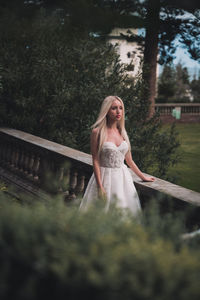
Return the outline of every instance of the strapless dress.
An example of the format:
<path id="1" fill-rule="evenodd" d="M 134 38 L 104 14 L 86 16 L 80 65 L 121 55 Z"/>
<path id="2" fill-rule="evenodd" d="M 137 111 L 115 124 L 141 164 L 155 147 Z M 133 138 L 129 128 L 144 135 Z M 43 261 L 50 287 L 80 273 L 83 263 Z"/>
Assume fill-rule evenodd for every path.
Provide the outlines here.
<path id="1" fill-rule="evenodd" d="M 128 209 L 135 215 L 141 211 L 141 207 L 139 198 L 129 170 L 125 164 L 124 165 L 125 156 L 128 150 L 128 145 L 126 141 L 123 141 L 118 147 L 112 142 L 106 141 L 103 145 L 101 150 L 99 162 L 100 162 L 100 170 L 102 183 L 104 188 L 106 192 L 106 203 L 105 210 L 107 211 L 113 202 L 117 207 L 124 209 Z M 90 179 L 82 200 L 80 206 L 80 210 L 86 210 L 98 197 L 98 189 L 94 173 L 93 173 Z"/>

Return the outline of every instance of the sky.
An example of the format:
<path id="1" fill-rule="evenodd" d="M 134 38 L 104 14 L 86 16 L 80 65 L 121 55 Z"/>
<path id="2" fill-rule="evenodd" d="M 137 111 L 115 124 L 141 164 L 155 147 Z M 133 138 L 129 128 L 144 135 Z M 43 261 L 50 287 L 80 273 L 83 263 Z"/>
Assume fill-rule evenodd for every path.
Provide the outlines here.
<path id="1" fill-rule="evenodd" d="M 190 76 L 190 79 L 193 79 L 194 74 L 195 76 L 196 74 L 197 78 L 200 72 L 200 63 L 190 58 L 190 56 L 186 49 L 182 48 L 182 45 L 178 42 L 178 38 L 177 41 L 174 43 L 177 44 L 177 49 L 175 53 L 175 57 L 176 57 L 173 61 L 173 62 L 175 65 L 179 63 L 180 62 L 182 63 L 183 67 L 186 67 Z M 141 28 L 142 29 L 138 29 L 138 35 L 140 35 L 144 36 L 145 34 L 145 30 Z M 162 71 L 162 67 L 163 66 L 159 65 L 159 73 L 163 72 Z"/>
<path id="2" fill-rule="evenodd" d="M 190 56 L 186 49 L 183 48 L 181 44 L 177 41 L 177 49 L 174 56 L 175 56 L 175 59 L 173 60 L 173 64 L 176 65 L 179 63 L 181 63 L 184 68 L 185 66 L 188 70 L 189 75 L 191 81 L 194 77 L 195 74 L 198 79 L 200 72 L 200 63 L 190 58 Z M 163 66 L 159 65 L 159 75 L 162 71 Z"/>
<path id="3" fill-rule="evenodd" d="M 188 53 L 187 53 L 186 49 L 183 49 L 180 44 L 175 52 L 176 57 L 173 61 L 173 62 L 175 65 L 180 62 L 182 63 L 184 67 L 187 67 L 191 80 L 195 74 L 198 78 L 198 75 L 200 71 L 200 63 L 190 58 Z"/>
<path id="4" fill-rule="evenodd" d="M 198 76 L 200 71 L 200 63 L 190 58 L 190 56 L 186 49 L 184 49 L 178 41 L 178 37 L 175 43 L 178 47 L 177 48 L 176 54 L 175 52 L 176 57 L 173 62 L 176 64 L 180 62 L 180 60 L 184 67 L 187 67 L 191 80 L 192 79 L 194 75 Z M 185 17 L 186 19 L 190 18 L 191 20 L 195 19 L 194 15 L 188 12 L 185 12 L 184 16 L 181 16 L 181 18 Z"/>

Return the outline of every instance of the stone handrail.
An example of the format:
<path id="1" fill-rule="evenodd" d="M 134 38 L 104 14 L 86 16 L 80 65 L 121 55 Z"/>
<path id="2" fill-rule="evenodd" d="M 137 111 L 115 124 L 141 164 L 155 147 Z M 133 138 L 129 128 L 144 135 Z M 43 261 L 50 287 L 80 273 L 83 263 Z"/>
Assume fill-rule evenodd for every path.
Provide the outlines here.
<path id="1" fill-rule="evenodd" d="M 2 179 L 24 188 L 33 194 L 42 191 L 59 192 L 64 193 L 66 199 L 74 199 L 78 194 L 82 194 L 92 173 L 92 160 L 91 155 L 82 152 L 36 136 L 17 130 L 5 128 L 0 128 L 0 176 Z M 153 182 L 143 182 L 130 170 L 132 177 L 137 189 L 140 194 L 140 198 L 157 194 L 161 194 L 176 199 L 180 202 L 200 206 L 200 193 L 193 191 L 158 178 Z M 53 186 L 53 179 L 57 179 L 57 185 Z M 53 174 L 53 177 L 48 177 L 49 173 Z"/>
<path id="2" fill-rule="evenodd" d="M 200 103 L 156 103 L 155 106 L 155 110 L 159 112 L 162 115 L 170 115 L 172 114 L 172 110 L 175 108 L 179 109 L 181 112 L 181 114 L 199 115 L 200 115 Z"/>

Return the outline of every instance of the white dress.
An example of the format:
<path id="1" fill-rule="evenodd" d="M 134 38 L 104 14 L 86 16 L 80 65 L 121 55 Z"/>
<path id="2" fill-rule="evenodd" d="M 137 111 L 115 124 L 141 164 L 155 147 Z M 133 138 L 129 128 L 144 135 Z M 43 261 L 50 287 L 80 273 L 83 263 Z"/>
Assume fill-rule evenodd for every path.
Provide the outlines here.
<path id="1" fill-rule="evenodd" d="M 115 203 L 116 207 L 128 209 L 135 215 L 140 211 L 141 211 L 141 207 L 138 195 L 135 187 L 130 173 L 127 167 L 124 163 L 125 156 L 128 150 L 128 146 L 126 141 L 123 141 L 118 147 L 112 142 L 104 142 L 100 155 L 100 170 L 102 183 L 104 188 L 106 192 L 106 196 L 107 200 L 105 209 L 107 211 L 112 203 Z M 88 206 L 94 202 L 98 197 L 98 190 L 96 181 L 94 173 L 90 179 L 81 203 L 80 208 L 82 210 L 87 210 Z"/>

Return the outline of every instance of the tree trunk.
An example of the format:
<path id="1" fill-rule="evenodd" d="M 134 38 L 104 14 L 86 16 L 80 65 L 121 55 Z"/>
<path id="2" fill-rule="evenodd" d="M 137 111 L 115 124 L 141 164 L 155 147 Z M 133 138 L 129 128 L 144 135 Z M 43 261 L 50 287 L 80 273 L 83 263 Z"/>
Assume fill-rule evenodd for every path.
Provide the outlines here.
<path id="1" fill-rule="evenodd" d="M 146 27 L 145 45 L 144 54 L 143 78 L 146 85 L 145 92 L 145 96 L 150 103 L 149 110 L 149 117 L 152 117 L 155 111 L 155 98 L 156 94 L 157 68 L 158 46 L 159 23 L 160 23 L 159 15 L 160 11 L 160 0 L 148 0 L 147 7 L 147 14 L 145 27 Z"/>

